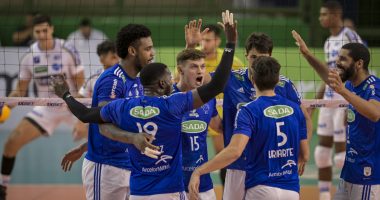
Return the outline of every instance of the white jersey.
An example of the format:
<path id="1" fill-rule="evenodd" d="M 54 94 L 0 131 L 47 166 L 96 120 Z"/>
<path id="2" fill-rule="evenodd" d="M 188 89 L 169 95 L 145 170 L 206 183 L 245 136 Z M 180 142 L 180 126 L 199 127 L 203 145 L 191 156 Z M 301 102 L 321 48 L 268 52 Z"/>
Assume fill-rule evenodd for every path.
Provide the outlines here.
<path id="1" fill-rule="evenodd" d="M 344 26 L 338 35 L 331 35 L 325 42 L 324 47 L 325 59 L 330 69 L 336 67 L 336 60 L 339 56 L 339 52 L 343 45 L 354 42 L 363 43 L 359 35 L 354 31 Z M 343 99 L 343 97 L 338 94 L 335 93 L 331 88 L 326 85 L 324 99 Z"/>
<path id="2" fill-rule="evenodd" d="M 95 84 L 97 80 L 101 74 L 104 70 L 105 69 L 100 69 L 102 70 L 99 70 L 94 74 L 89 77 L 84 84 L 80 89 L 78 93 L 82 96 L 87 98 L 91 98 L 93 93 Z"/>
<path id="3" fill-rule="evenodd" d="M 96 29 L 92 28 L 89 38 L 85 38 L 82 33 L 78 30 L 70 34 L 67 39 L 67 42 L 74 45 L 76 49 L 80 51 L 82 53 L 96 53 L 97 47 L 97 46 L 105 40 L 109 39 L 108 38 L 104 33 Z"/>
<path id="4" fill-rule="evenodd" d="M 64 40 L 58 39 L 54 39 L 54 48 L 50 50 L 41 50 L 38 45 L 38 42 L 33 43 L 30 48 L 29 52 L 25 54 L 20 63 L 20 69 L 19 80 L 33 80 L 36 84 L 39 97 L 57 97 L 53 91 L 49 91 L 49 81 L 50 76 L 60 74 L 64 74 L 69 87 L 73 95 L 77 93 L 76 85 L 75 84 L 74 75 L 83 72 L 83 68 L 80 64 L 79 56 L 75 54 L 75 48 L 70 48 L 69 46 L 65 45 Z"/>

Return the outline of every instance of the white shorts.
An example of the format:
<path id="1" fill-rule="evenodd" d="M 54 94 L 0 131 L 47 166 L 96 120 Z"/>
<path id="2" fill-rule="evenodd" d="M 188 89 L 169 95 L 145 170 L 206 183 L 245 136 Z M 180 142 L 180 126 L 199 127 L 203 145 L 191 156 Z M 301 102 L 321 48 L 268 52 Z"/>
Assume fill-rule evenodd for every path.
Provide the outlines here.
<path id="1" fill-rule="evenodd" d="M 216 200 L 216 195 L 214 189 L 210 189 L 210 190 L 204 192 L 200 192 L 198 197 L 200 197 L 197 199 L 202 200 Z M 189 195 L 187 192 L 186 194 L 189 200 Z"/>
<path id="2" fill-rule="evenodd" d="M 241 170 L 227 169 L 226 174 L 224 190 L 223 196 L 223 200 L 240 200 L 244 199 L 245 189 L 245 182 L 246 172 Z"/>
<path id="3" fill-rule="evenodd" d="M 83 162 L 82 171 L 82 181 L 85 189 L 86 195 L 87 200 L 125 200 L 129 199 L 130 185 L 130 177 L 131 171 L 123 169 L 104 164 L 97 163 L 90 161 L 85 158 Z"/>
<path id="4" fill-rule="evenodd" d="M 168 193 L 162 194 L 150 195 L 144 196 L 132 195 L 130 196 L 130 200 L 186 200 L 188 199 L 185 193 L 186 192 L 177 192 L 173 193 Z"/>
<path id="5" fill-rule="evenodd" d="M 253 200 L 251 199 L 258 200 L 298 200 L 299 198 L 299 193 L 296 192 L 291 190 L 287 190 L 279 188 L 262 185 L 259 185 L 254 187 L 247 190 L 245 196 L 245 200 Z"/>
<path id="6" fill-rule="evenodd" d="M 78 120 L 70 111 L 65 108 L 51 108 L 43 106 L 35 106 L 31 112 L 27 113 L 26 118 L 28 118 L 32 119 L 36 124 L 42 128 L 44 132 L 43 134 L 47 134 L 47 136 L 51 136 L 56 128 L 58 127 L 60 123 L 65 123 L 73 127 Z"/>
<path id="7" fill-rule="evenodd" d="M 380 185 L 363 185 L 353 184 L 345 181 L 341 179 L 336 193 L 334 197 L 334 200 L 379 200 L 380 198 Z"/>
<path id="8" fill-rule="evenodd" d="M 335 142 L 345 142 L 346 138 L 346 128 L 345 123 L 346 117 L 346 109 L 344 108 L 320 108 L 319 116 L 318 119 L 318 123 L 317 134 L 323 136 L 333 136 L 334 143 Z"/>

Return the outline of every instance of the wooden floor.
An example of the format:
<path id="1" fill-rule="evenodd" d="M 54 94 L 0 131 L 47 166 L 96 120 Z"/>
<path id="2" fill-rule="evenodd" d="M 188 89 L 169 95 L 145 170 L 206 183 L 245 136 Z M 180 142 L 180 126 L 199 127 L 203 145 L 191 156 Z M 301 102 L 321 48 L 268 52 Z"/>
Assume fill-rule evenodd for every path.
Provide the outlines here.
<path id="1" fill-rule="evenodd" d="M 85 196 L 84 191 L 81 185 L 10 185 L 8 191 L 8 200 L 85 200 Z M 301 188 L 301 200 L 318 200 L 318 188 L 315 186 L 305 186 Z M 218 198 L 216 199 L 221 200 L 222 190 L 221 186 L 216 186 L 215 189 Z"/>

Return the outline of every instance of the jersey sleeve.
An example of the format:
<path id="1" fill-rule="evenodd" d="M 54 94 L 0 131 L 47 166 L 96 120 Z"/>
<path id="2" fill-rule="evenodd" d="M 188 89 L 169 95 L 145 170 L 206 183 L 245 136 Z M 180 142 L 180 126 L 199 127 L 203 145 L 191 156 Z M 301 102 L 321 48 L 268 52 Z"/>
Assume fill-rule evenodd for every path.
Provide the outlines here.
<path id="1" fill-rule="evenodd" d="M 256 121 L 249 113 L 247 107 L 243 106 L 242 108 L 238 110 L 235 120 L 234 129 L 233 134 L 243 134 L 251 138 L 253 132 L 256 132 L 255 128 L 256 126 Z"/>
<path id="2" fill-rule="evenodd" d="M 308 139 L 307 138 L 307 131 L 306 120 L 302 111 L 300 107 L 299 106 L 298 113 L 299 111 L 300 121 L 300 126 L 299 124 L 300 130 L 300 140 Z"/>
<path id="3" fill-rule="evenodd" d="M 380 102 L 380 85 L 378 82 L 377 84 L 373 84 L 369 86 L 370 92 L 369 100 L 371 100 L 372 99 Z"/>
<path id="4" fill-rule="evenodd" d="M 19 79 L 22 80 L 31 80 L 33 75 L 32 74 L 32 70 L 31 72 L 32 67 L 31 66 L 33 65 L 32 60 L 30 55 L 28 55 L 29 53 L 23 57 L 20 64 L 20 70 Z"/>
<path id="5" fill-rule="evenodd" d="M 75 47 L 75 46 L 72 41 L 71 43 L 69 40 L 69 42 L 65 42 L 63 45 L 64 48 L 68 50 L 69 54 L 70 53 L 74 60 L 74 64 L 79 70 L 79 68 L 83 68 L 81 61 L 79 52 L 78 51 Z"/>
<path id="6" fill-rule="evenodd" d="M 287 82 L 287 87 L 286 85 L 287 90 L 286 93 L 287 99 L 299 105 L 301 105 L 301 96 L 297 90 L 294 84 L 289 80 L 289 82 Z"/>
<path id="7" fill-rule="evenodd" d="M 348 31 L 345 31 L 344 36 L 345 43 L 362 43 L 362 41 L 359 35 L 354 31 L 350 29 L 346 30 Z"/>
<path id="8" fill-rule="evenodd" d="M 193 110 L 193 98 L 192 91 L 187 91 L 189 92 L 182 92 L 176 93 L 170 96 L 166 99 L 168 108 L 170 113 L 178 117 L 182 117 L 183 114 L 189 111 Z"/>
<path id="9" fill-rule="evenodd" d="M 123 108 L 125 104 L 126 99 L 119 99 L 109 103 L 103 107 L 102 108 L 100 112 L 101 117 L 104 122 L 108 122 L 112 123 L 116 125 L 120 125 L 121 119 L 122 114 L 123 116 Z"/>
<path id="10" fill-rule="evenodd" d="M 123 84 L 124 86 L 123 80 L 119 77 L 113 74 L 112 75 L 108 75 L 104 77 L 101 77 L 96 84 L 96 87 L 98 102 L 107 101 L 111 101 L 118 98 L 123 98 L 125 97 Z"/>

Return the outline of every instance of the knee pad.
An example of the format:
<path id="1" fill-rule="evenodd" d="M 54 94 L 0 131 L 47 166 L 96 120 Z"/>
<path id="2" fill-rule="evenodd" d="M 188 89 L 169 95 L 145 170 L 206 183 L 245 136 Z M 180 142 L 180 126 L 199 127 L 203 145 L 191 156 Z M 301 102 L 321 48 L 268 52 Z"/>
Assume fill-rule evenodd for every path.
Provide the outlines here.
<path id="1" fill-rule="evenodd" d="M 335 153 L 334 158 L 334 162 L 335 166 L 339 168 L 339 169 L 343 168 L 344 163 L 345 159 L 346 152 L 345 154 L 344 150 L 343 152 Z"/>
<path id="2" fill-rule="evenodd" d="M 315 149 L 314 155 L 315 159 L 316 166 L 319 168 L 323 168 L 332 166 L 332 156 L 333 152 L 332 148 L 322 146 L 318 145 L 317 145 Z"/>

